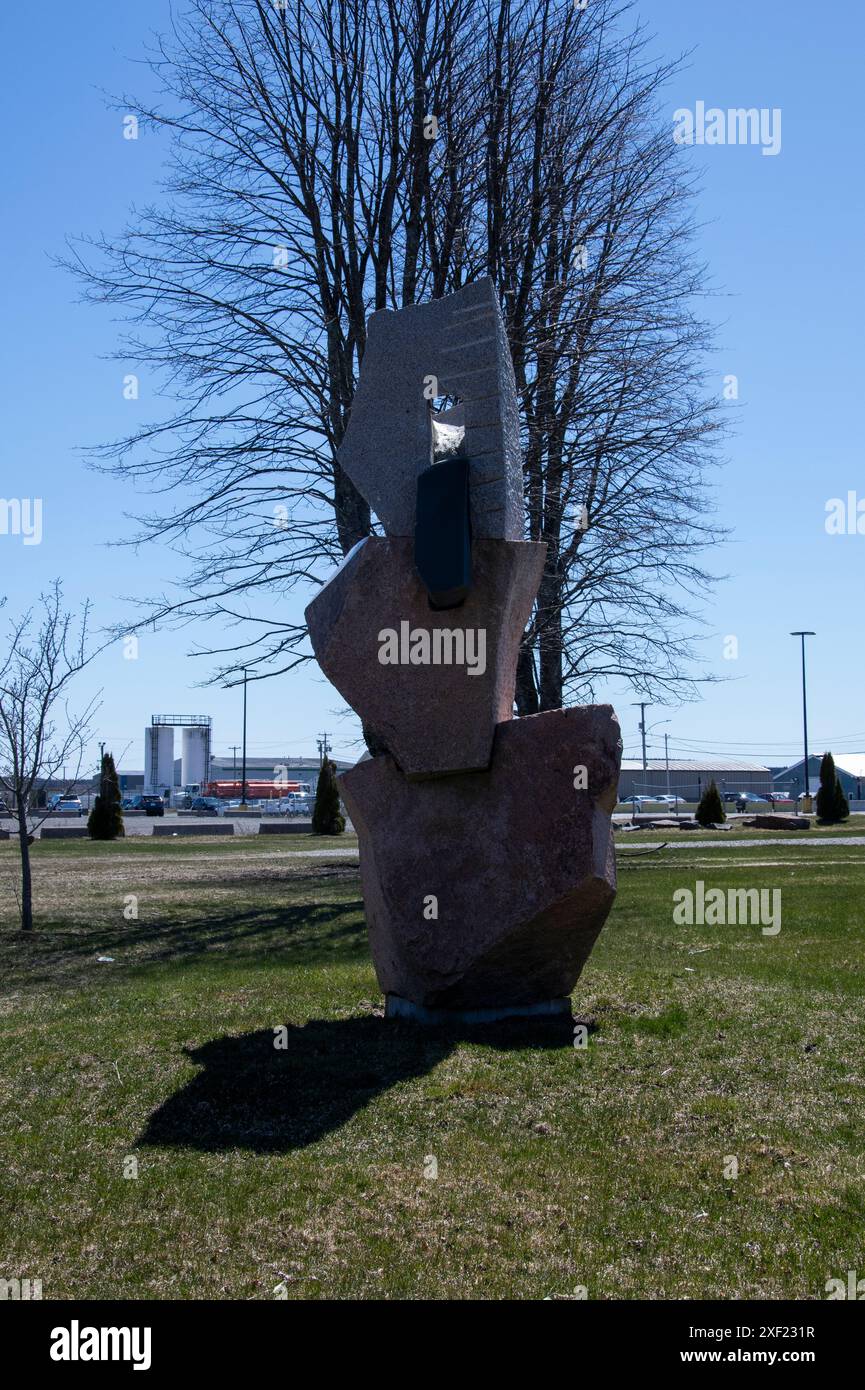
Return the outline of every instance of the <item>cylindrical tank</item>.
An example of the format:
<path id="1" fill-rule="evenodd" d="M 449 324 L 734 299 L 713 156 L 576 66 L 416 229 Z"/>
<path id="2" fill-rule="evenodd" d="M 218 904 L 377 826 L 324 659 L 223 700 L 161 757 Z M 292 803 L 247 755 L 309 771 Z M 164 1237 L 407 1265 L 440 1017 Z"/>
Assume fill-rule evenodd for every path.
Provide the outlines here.
<path id="1" fill-rule="evenodd" d="M 145 793 L 157 794 L 174 785 L 174 729 L 168 725 L 153 725 L 145 728 L 145 752 L 144 785 Z"/>
<path id="2" fill-rule="evenodd" d="M 209 730 L 205 725 L 183 728 L 181 762 L 181 786 L 188 787 L 195 785 L 203 785 L 208 779 Z"/>

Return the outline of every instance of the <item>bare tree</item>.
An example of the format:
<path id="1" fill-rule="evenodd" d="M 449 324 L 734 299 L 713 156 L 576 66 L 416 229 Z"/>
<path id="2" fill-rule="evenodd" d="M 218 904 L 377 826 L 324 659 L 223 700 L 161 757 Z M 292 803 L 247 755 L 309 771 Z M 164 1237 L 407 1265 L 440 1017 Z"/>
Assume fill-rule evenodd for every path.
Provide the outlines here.
<path id="1" fill-rule="evenodd" d="M 33 921 L 30 849 L 34 831 L 50 812 L 36 810 L 32 804 L 39 790 L 62 773 L 68 790 L 74 787 L 80 772 L 89 732 L 89 722 L 99 702 L 95 696 L 80 714 L 70 711 L 67 688 L 94 655 L 87 650 L 89 604 L 84 605 L 77 620 L 63 608 L 62 586 L 57 580 L 40 599 L 41 609 L 28 611 L 8 624 L 6 652 L 0 659 L 0 786 L 8 797 L 16 821 L 20 856 L 20 914 L 22 930 L 32 930 Z M 64 774 L 67 768 L 75 769 L 67 780 Z"/>
<path id="2" fill-rule="evenodd" d="M 678 152 L 656 112 L 657 93 L 674 68 L 645 62 L 645 34 L 610 27 L 601 7 L 594 28 L 581 30 L 554 22 L 555 6 L 536 5 L 537 39 L 501 26 L 490 45 L 490 86 L 500 97 L 486 157 L 489 221 L 486 236 L 489 272 L 501 287 L 526 426 L 525 466 L 528 534 L 549 547 L 538 603 L 523 645 L 517 686 L 520 713 L 559 707 L 567 694 L 591 696 L 598 678 L 625 677 L 641 691 L 688 693 L 683 673 L 691 652 L 680 622 L 688 617 L 688 598 L 705 591 L 711 579 L 697 563 L 700 549 L 721 535 L 711 520 L 706 474 L 714 459 L 710 441 L 718 428 L 717 404 L 705 398 L 701 370 L 711 336 L 692 308 L 703 287 L 704 271 L 693 259 L 689 218 L 692 188 L 679 167 Z M 520 98 L 526 84 L 535 97 L 528 107 Z"/>
<path id="3" fill-rule="evenodd" d="M 595 0 L 584 10 L 548 0 L 190 0 L 151 60 L 167 105 L 142 112 L 143 123 L 169 135 L 174 161 L 163 201 L 136 214 L 123 236 L 79 243 L 71 260 L 90 299 L 122 308 L 131 325 L 118 353 L 160 373 L 178 405 L 166 418 L 100 450 L 100 466 L 152 486 L 169 504 L 143 519 L 140 537 L 168 540 L 189 560 L 183 595 L 162 595 L 147 617 L 242 625 L 238 639 L 216 649 L 216 679 L 235 681 L 242 666 L 262 675 L 284 672 L 309 656 L 299 601 L 375 522 L 337 458 L 364 353 L 367 313 L 442 295 L 487 272 L 500 290 L 522 401 L 528 536 L 547 541 L 547 567 L 519 662 L 518 711 L 557 707 L 568 694 L 590 694 L 600 677 L 624 676 L 642 690 L 687 693 L 691 602 L 711 582 L 697 556 L 719 534 L 710 521 L 706 483 L 716 414 L 703 393 L 699 363 L 709 335 L 693 307 L 705 277 L 692 258 L 691 194 L 678 149 L 657 114 L 658 93 L 675 66 L 648 60 L 645 34 L 628 20 L 633 0 Z"/>

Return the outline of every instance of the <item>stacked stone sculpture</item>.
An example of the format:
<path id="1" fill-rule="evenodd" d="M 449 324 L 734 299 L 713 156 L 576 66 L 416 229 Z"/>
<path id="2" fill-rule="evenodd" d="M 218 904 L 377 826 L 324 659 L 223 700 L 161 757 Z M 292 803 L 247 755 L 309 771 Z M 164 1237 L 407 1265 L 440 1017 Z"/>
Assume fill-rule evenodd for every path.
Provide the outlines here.
<path id="1" fill-rule="evenodd" d="M 437 302 L 371 315 L 365 357 L 339 461 L 381 521 L 385 536 L 371 536 L 355 547 L 308 607 L 306 616 L 314 651 L 325 674 L 361 718 L 373 755 L 339 777 L 341 792 L 359 837 L 362 883 L 372 954 L 387 1013 L 431 1021 L 567 1011 L 571 992 L 616 896 L 612 824 L 621 752 L 618 722 L 610 706 L 590 706 L 512 718 L 519 644 L 540 584 L 547 547 L 523 539 L 523 487 L 516 388 L 506 334 L 492 282 L 484 278 Z"/>

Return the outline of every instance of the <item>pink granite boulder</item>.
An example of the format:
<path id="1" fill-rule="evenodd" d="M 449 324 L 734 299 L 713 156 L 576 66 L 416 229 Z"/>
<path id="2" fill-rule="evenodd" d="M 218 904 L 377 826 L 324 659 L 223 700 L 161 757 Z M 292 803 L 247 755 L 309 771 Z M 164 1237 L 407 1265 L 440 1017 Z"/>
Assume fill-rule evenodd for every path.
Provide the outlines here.
<path id="1" fill-rule="evenodd" d="M 362 761 L 338 779 L 359 838 L 362 882 L 373 959 L 382 992 L 431 1008 L 464 1009 L 533 1005 L 570 994 L 614 901 L 616 883 L 611 813 L 615 806 L 621 751 L 619 724 L 609 705 L 553 711 L 499 724 L 489 770 L 410 784 L 387 755 Z"/>
<path id="2" fill-rule="evenodd" d="M 392 311 L 383 308 L 370 315 L 359 381 L 353 399 L 348 428 L 339 451 L 340 464 L 369 503 L 389 536 L 409 537 L 414 534 L 417 476 L 432 460 L 432 424 L 437 423 L 459 428 L 470 465 L 469 492 L 473 537 L 520 540 L 524 526 L 523 476 L 518 397 L 506 331 L 494 283 L 486 275 L 446 297 Z M 430 410 L 429 389 L 434 380 L 435 393 L 455 398 L 461 403 L 442 416 Z"/>
<path id="3" fill-rule="evenodd" d="M 475 540 L 472 547 L 472 587 L 463 605 L 444 611 L 431 610 L 425 589 L 414 567 L 412 539 L 370 537 L 353 550 L 305 611 L 310 637 L 320 668 L 362 720 L 374 743 L 388 750 L 406 777 L 416 779 L 486 768 L 490 761 L 496 725 L 512 719 L 515 676 L 520 642 L 540 582 L 546 549 L 545 544 L 494 539 Z"/>

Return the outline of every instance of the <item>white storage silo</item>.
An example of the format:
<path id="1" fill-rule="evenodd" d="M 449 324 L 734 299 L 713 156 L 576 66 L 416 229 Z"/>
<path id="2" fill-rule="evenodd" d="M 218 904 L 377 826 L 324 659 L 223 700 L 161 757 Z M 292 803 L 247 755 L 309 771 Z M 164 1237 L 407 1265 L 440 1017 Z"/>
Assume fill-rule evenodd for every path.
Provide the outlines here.
<path id="1" fill-rule="evenodd" d="M 208 762 L 210 731 L 206 725 L 183 728 L 181 762 L 181 785 L 186 788 L 196 785 L 204 786 L 209 776 Z"/>
<path id="2" fill-rule="evenodd" d="M 145 729 L 145 750 L 144 787 L 145 793 L 157 794 L 174 785 L 174 729 L 168 725 L 152 725 Z"/>

